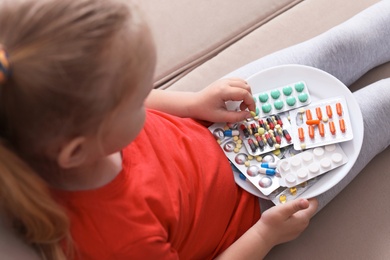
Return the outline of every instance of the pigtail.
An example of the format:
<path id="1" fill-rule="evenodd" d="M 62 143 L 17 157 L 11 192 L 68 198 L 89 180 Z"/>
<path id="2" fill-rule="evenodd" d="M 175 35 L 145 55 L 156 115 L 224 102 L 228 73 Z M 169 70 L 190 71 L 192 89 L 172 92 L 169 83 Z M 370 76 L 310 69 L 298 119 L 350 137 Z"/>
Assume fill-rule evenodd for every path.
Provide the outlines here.
<path id="1" fill-rule="evenodd" d="M 51 197 L 47 186 L 44 181 L 39 178 L 27 164 L 23 162 L 20 158 L 3 144 L 0 143 L 0 204 L 7 217 L 11 220 L 15 232 L 38 252 L 45 259 L 66 259 L 65 255 L 61 248 L 60 243 L 66 242 L 69 246 L 69 224 L 68 219 L 65 213 Z"/>

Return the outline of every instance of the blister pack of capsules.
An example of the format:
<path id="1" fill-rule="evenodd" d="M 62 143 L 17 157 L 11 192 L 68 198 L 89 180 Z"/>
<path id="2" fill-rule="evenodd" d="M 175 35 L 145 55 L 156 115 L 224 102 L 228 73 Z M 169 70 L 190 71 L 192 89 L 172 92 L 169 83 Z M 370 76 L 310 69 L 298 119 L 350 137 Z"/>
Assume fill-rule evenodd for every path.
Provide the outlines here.
<path id="1" fill-rule="evenodd" d="M 293 109 L 310 104 L 311 100 L 310 94 L 307 86 L 304 81 L 301 81 L 293 83 L 260 93 L 253 95 L 256 105 L 257 109 L 256 114 L 261 118 L 266 117 L 273 114 L 277 114 Z"/>
<path id="2" fill-rule="evenodd" d="M 293 143 L 296 150 L 304 149 L 347 141 L 353 139 L 353 135 L 347 104 L 343 96 L 322 100 L 311 104 L 305 107 L 290 111 L 290 116 L 291 122 Z"/>

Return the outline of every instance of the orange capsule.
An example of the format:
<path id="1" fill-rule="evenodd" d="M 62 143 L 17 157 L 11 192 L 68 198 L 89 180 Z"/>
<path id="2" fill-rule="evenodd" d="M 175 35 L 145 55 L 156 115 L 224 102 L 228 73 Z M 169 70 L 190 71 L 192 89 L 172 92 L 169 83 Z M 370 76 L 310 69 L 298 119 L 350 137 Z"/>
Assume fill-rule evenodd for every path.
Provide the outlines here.
<path id="1" fill-rule="evenodd" d="M 330 132 L 333 134 L 331 135 L 335 135 L 336 130 L 335 127 L 333 120 L 332 122 L 329 122 L 329 124 Z"/>
<path id="2" fill-rule="evenodd" d="M 310 109 L 306 110 L 306 119 L 308 120 L 312 120 L 312 115 L 310 110 L 308 110 Z"/>
<path id="3" fill-rule="evenodd" d="M 326 112 L 329 118 L 332 118 L 333 112 L 332 114 L 332 109 L 330 105 L 327 105 L 326 108 Z"/>
<path id="4" fill-rule="evenodd" d="M 343 112 L 342 111 L 342 107 L 341 103 L 336 103 L 336 111 L 339 116 L 341 116 Z"/>
<path id="5" fill-rule="evenodd" d="M 315 136 L 314 130 L 314 126 L 313 125 L 309 125 L 308 128 L 308 133 L 310 138 L 313 139 L 314 139 L 314 134 Z"/>
<path id="6" fill-rule="evenodd" d="M 318 120 L 314 119 L 312 120 L 307 120 L 306 123 L 308 125 L 318 125 L 320 122 L 320 120 L 316 119 Z"/>
<path id="7" fill-rule="evenodd" d="M 324 137 L 325 131 L 323 122 L 322 124 L 321 122 L 318 126 L 319 132 L 321 137 Z"/>
<path id="8" fill-rule="evenodd" d="M 304 139 L 304 131 L 302 127 L 298 128 L 298 135 L 300 140 L 303 141 L 304 141 L 305 137 Z"/>
<path id="9" fill-rule="evenodd" d="M 322 118 L 322 112 L 320 107 L 317 107 L 316 110 L 316 114 L 318 119 L 321 120 Z"/>
<path id="10" fill-rule="evenodd" d="M 346 129 L 344 119 L 340 119 L 339 121 L 340 129 L 344 134 Z"/>

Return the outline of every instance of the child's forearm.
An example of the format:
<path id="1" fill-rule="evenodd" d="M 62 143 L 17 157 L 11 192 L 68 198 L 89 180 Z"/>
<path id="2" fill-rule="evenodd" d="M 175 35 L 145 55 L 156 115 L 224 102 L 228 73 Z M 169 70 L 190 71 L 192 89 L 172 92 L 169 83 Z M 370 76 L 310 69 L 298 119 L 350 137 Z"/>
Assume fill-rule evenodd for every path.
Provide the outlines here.
<path id="1" fill-rule="evenodd" d="M 263 259 L 274 246 L 266 236 L 262 236 L 253 226 L 228 248 L 215 259 L 221 260 L 236 259 L 257 259 L 255 260 Z"/>
<path id="2" fill-rule="evenodd" d="M 157 110 L 177 116 L 182 117 L 191 117 L 190 108 L 195 95 L 197 95 L 193 92 L 170 91 L 166 90 L 158 90 L 154 89 L 150 93 L 145 102 L 146 107 Z"/>

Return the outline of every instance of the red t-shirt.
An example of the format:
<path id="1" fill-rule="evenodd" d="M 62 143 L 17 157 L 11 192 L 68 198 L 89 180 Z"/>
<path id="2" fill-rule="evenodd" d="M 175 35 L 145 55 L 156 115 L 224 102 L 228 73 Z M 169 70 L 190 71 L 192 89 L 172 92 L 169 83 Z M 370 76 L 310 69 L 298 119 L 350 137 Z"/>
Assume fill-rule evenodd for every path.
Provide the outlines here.
<path id="1" fill-rule="evenodd" d="M 103 187 L 93 190 L 72 192 L 56 191 L 55 195 L 61 204 L 68 210 L 71 222 L 71 232 L 74 240 L 77 259 L 209 259 L 215 257 L 230 245 L 260 218 L 259 200 L 236 185 L 228 160 L 208 129 L 195 121 L 176 117 L 156 111 L 148 110 L 145 126 L 139 135 L 123 152 L 123 169 L 113 181 Z"/>

